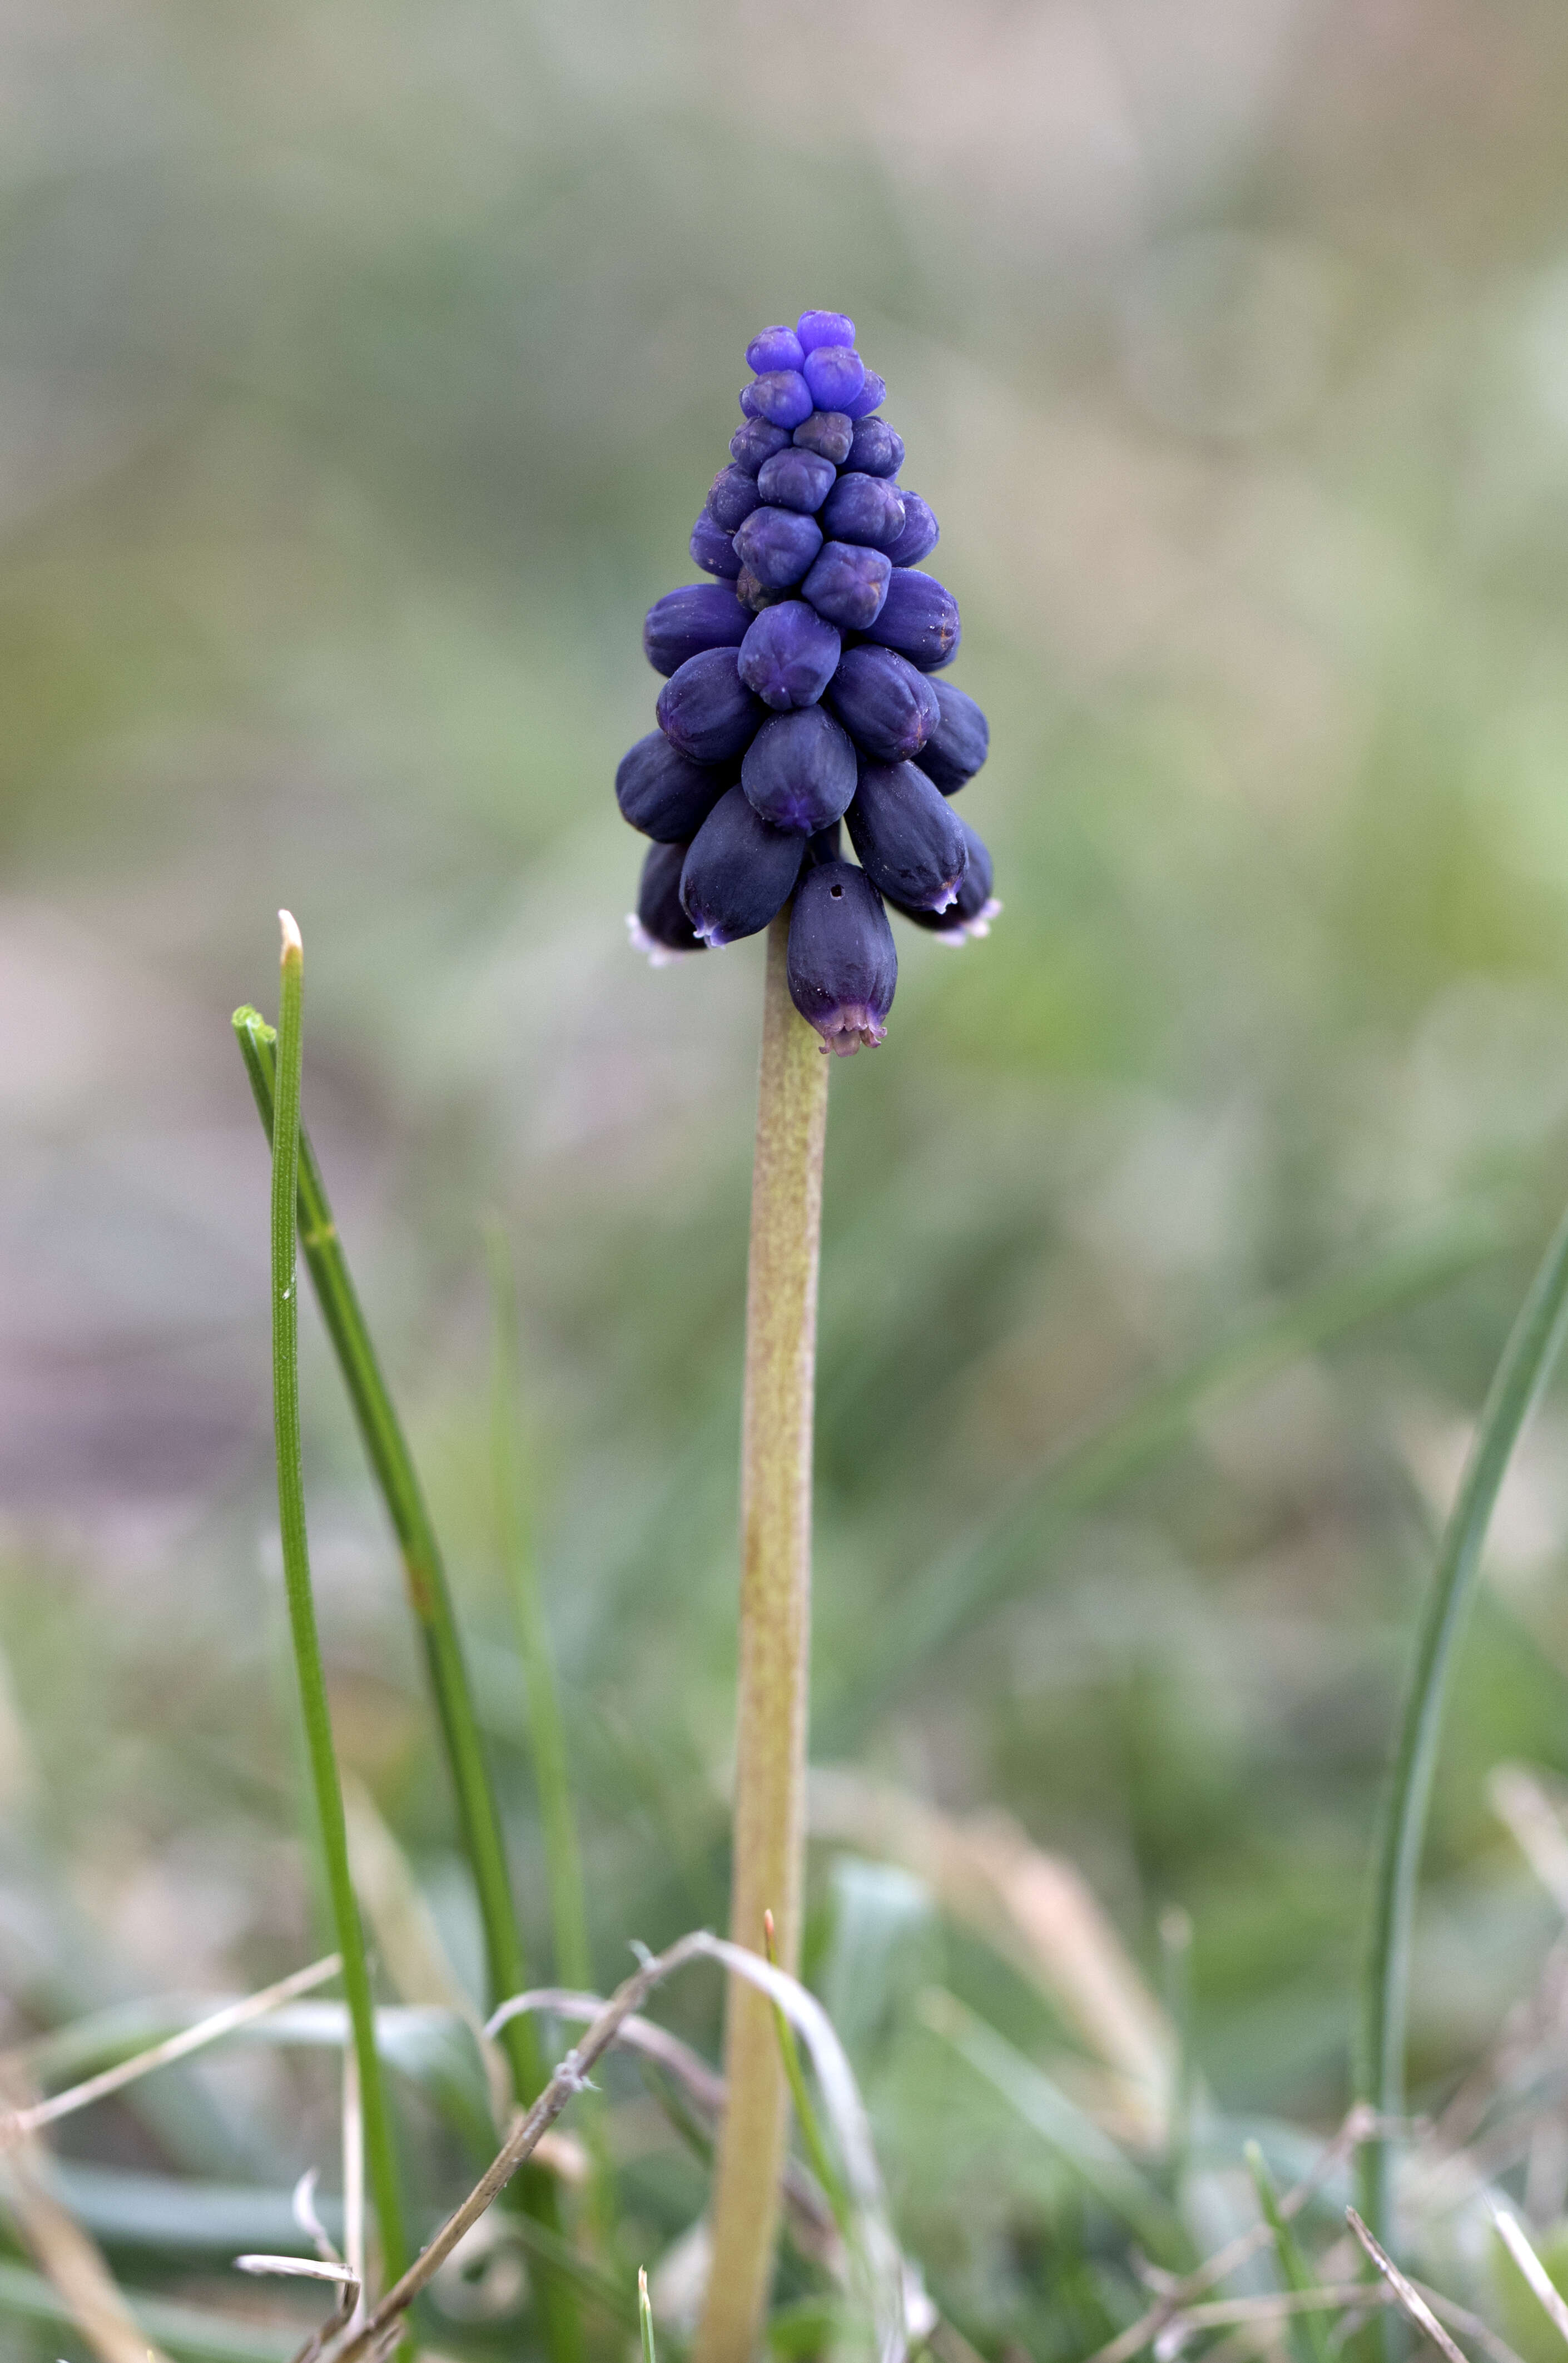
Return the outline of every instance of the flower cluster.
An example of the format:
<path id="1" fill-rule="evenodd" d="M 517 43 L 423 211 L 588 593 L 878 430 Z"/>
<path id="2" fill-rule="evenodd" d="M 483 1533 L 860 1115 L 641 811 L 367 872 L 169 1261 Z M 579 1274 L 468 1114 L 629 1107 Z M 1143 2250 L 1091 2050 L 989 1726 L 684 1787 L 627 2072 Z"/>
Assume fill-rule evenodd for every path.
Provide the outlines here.
<path id="1" fill-rule="evenodd" d="M 759 932 L 794 898 L 788 945 L 788 983 L 796 1006 L 840 1055 L 882 1041 L 898 966 L 884 902 L 950 944 L 984 934 L 996 911 L 988 850 L 947 801 L 984 762 L 988 725 L 976 702 L 938 676 L 961 640 L 957 603 L 919 564 L 936 546 L 940 528 L 925 501 L 897 483 L 905 445 L 879 413 L 886 388 L 854 349 L 854 323 L 839 313 L 815 311 L 758 335 L 746 352 L 755 375 L 740 397 L 743 419 L 691 536 L 691 556 L 710 579 L 669 592 L 648 611 L 644 650 L 665 682 L 656 705 L 658 727 L 630 749 L 617 771 L 617 795 L 624 818 L 651 839 L 630 934 L 656 963 Z M 859 863 L 840 856 L 842 822 Z"/>

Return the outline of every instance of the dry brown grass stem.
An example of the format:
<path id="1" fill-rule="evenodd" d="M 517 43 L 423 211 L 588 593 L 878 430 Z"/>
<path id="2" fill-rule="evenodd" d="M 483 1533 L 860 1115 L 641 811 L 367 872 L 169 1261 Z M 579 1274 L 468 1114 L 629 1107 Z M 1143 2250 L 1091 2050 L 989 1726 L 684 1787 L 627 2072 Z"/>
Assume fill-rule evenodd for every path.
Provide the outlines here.
<path id="1" fill-rule="evenodd" d="M 100 2363 L 165 2363 L 165 2359 L 137 2325 L 95 2242 L 46 2186 L 42 2148 L 30 2136 L 13 2134 L 7 2147 L 0 2183 L 17 2231 L 42 2273 L 52 2285 Z"/>
<path id="2" fill-rule="evenodd" d="M 1422 2293 L 1401 2270 L 1352 2207 L 1346 2210 L 1346 2222 L 1374 2266 L 1389 2286 L 1399 2306 L 1450 2363 L 1468 2363 L 1462 2350 L 1445 2329 Z"/>

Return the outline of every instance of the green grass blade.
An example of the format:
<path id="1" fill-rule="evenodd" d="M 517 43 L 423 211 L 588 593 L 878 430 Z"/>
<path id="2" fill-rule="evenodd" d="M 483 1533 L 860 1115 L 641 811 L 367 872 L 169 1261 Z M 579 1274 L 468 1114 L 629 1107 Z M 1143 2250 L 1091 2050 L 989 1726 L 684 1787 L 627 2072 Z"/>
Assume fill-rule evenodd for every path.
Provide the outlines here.
<path id="1" fill-rule="evenodd" d="M 638 2279 L 639 2314 L 643 2363 L 657 2363 L 654 2330 L 646 2269 L 639 2268 Z"/>
<path id="2" fill-rule="evenodd" d="M 1254 2140 L 1247 2142 L 1244 2154 L 1261 2210 L 1273 2237 L 1281 2275 L 1288 2290 L 1298 2294 L 1318 2287 L 1319 2276 L 1315 2274 L 1298 2245 L 1289 2221 L 1281 2212 L 1279 2198 L 1262 2149 Z M 1318 2311 L 1297 2313 L 1287 2318 L 1287 2335 L 1295 2363 L 1331 2363 L 1332 2356 L 1327 2318 Z"/>
<path id="3" fill-rule="evenodd" d="M 123 2288 L 120 2293 L 138 2325 L 152 2342 L 181 2363 L 286 2363 L 300 2344 L 296 2331 L 272 2329 L 173 2301 Z M 73 2330 L 76 2326 L 72 2313 L 50 2281 L 24 2266 L 0 2258 L 0 2315 L 50 2329 Z"/>
<path id="4" fill-rule="evenodd" d="M 408 2252 L 392 2133 L 375 2038 L 373 2006 L 358 1908 L 350 1873 L 346 1826 L 311 1586 L 302 1470 L 297 1361 L 296 1224 L 303 1010 L 303 953 L 297 929 L 284 914 L 272 1151 L 272 1269 L 274 1421 L 279 1513 L 289 1620 L 327 1880 L 361 2080 L 365 2151 L 387 2279 L 395 2281 L 408 2264 Z"/>
<path id="5" fill-rule="evenodd" d="M 474 1880 L 484 1938 L 489 2008 L 525 1987 L 528 1969 L 506 1860 L 502 1822 L 460 1638 L 443 1560 L 419 1480 L 368 1329 L 317 1159 L 302 1126 L 298 1145 L 298 1238 L 375 1481 L 396 1538 L 455 1795 L 464 1850 Z M 274 1031 L 248 1005 L 236 1011 L 232 1021 L 263 1129 L 273 1136 L 277 1065 Z M 546 2270 L 539 2278 L 552 2363 L 576 2363 L 582 2342 L 575 2304 L 558 2275 Z M 536 2031 L 526 2014 L 507 2024 L 501 2036 L 519 2101 L 535 2098 L 545 2080 Z M 549 2233 L 561 2229 L 555 2182 L 543 2170 L 529 2168 L 517 2178 L 521 2205 Z"/>
<path id="6" fill-rule="evenodd" d="M 1568 1220 L 1565 1215 L 1540 1265 L 1493 1378 L 1455 1504 L 1445 1527 L 1422 1614 L 1380 1840 L 1363 1980 L 1358 2094 L 1385 2118 L 1399 2118 L 1405 2113 L 1405 2047 L 1411 1932 L 1416 1890 L 1445 1698 L 1455 1648 L 1476 1584 L 1485 1537 L 1504 1477 L 1522 1429 L 1558 1355 L 1568 1314 Z M 1387 2139 L 1381 2136 L 1365 2145 L 1359 2166 L 1363 2213 L 1377 2237 L 1388 2237 L 1390 2159 Z"/>
<path id="7" fill-rule="evenodd" d="M 841 2237 L 849 2239 L 851 2217 L 849 2198 L 829 2156 L 806 2082 L 795 2030 L 781 2005 L 774 2000 L 773 2009 L 780 2053 L 800 2134 L 811 2168 L 828 2200 Z M 777 1967 L 773 1921 L 771 1912 L 764 1914 L 765 1945 L 768 1960 Z"/>

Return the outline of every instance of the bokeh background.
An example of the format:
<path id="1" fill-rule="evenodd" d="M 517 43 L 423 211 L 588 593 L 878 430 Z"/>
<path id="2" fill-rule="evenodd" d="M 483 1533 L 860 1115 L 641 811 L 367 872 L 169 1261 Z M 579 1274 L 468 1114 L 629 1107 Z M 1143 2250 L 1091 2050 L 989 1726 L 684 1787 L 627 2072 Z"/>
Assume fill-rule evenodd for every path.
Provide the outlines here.
<path id="1" fill-rule="evenodd" d="M 1330 2125 L 1342 2108 L 1372 1825 L 1434 1519 L 1568 1175 L 1568 17 L 1536 0 L 10 1 L 0 18 L 0 1941 L 10 2040 L 116 1998 L 281 1971 L 312 1941 L 271 1492 L 265 1158 L 228 1019 L 275 993 L 275 908 L 299 914 L 308 952 L 306 1114 L 443 1527 L 514 1816 L 519 1876 L 537 1895 L 539 1853 L 488 1465 L 484 1226 L 498 1213 L 514 1244 L 524 1312 L 536 1536 L 562 1673 L 602 1980 L 627 1941 L 724 1917 L 739 1370 L 761 948 L 651 972 L 623 939 L 639 844 L 609 786 L 629 740 L 651 726 L 643 608 L 691 575 L 684 538 L 737 416 L 748 337 L 810 304 L 854 316 L 942 531 L 931 566 L 961 599 L 955 677 L 994 726 L 986 771 L 964 792 L 1006 911 L 960 955 L 900 931 L 901 985 L 887 1044 L 833 1075 L 822 1302 L 817 1755 L 935 1808 L 1005 1808 L 1040 1846 L 1072 1858 L 1151 1980 L 1162 1914 L 1190 1914 L 1194 2041 L 1202 2077 L 1227 2109 Z M 1437 1797 L 1418 1953 L 1416 2069 L 1436 2092 L 1534 1980 L 1554 1918 L 1488 1803 L 1487 1773 L 1512 1758 L 1568 1772 L 1568 1416 L 1549 1398 L 1504 1503 Z M 1047 2040 L 1040 1999 L 945 1925 L 918 1890 L 880 1892 L 900 1935 L 869 1988 L 841 1941 L 856 1863 L 814 1852 L 813 1972 L 859 2014 L 855 2041 L 911 2237 L 973 2337 L 1044 2340 L 1037 2270 L 1051 2194 L 1004 2172 L 1006 2143 L 973 2094 L 962 2207 L 930 2139 L 955 2073 L 921 2017 L 927 1981 L 981 1994 L 1025 2048 Z M 370 1788 L 462 1960 L 473 1954 L 449 1812 L 394 1561 L 313 1313 L 306 1314 L 314 1550 L 343 1754 Z M 286 2180 L 309 2149 L 282 2089 L 161 2135 L 128 2118 L 73 2133 L 84 2158 Z M 1058 1455 L 1304 1304 L 1307 1349 L 1224 1361 L 1228 1381 L 1065 1496 L 1037 1489 Z"/>

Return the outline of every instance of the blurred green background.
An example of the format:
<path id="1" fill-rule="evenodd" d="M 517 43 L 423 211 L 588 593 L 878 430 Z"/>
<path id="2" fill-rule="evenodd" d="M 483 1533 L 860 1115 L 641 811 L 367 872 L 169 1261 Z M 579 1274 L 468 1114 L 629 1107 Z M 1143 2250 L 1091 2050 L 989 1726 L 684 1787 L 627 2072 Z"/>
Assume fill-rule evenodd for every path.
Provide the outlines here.
<path id="1" fill-rule="evenodd" d="M 722 1920 L 733 1652 L 735 1467 L 760 947 L 651 972 L 624 944 L 639 845 L 611 794 L 614 763 L 651 724 L 641 613 L 691 578 L 685 535 L 736 418 L 747 338 L 806 305 L 843 306 L 944 529 L 930 568 L 958 594 L 966 642 L 952 677 L 982 699 L 993 759 L 962 808 L 992 845 L 1006 908 L 989 941 L 954 954 L 900 930 L 901 985 L 886 1046 L 833 1075 L 824 1270 L 819 1476 L 817 1761 L 856 1762 L 950 1812 L 999 1806 L 1081 1869 L 1153 1976 L 1162 1911 L 1192 1925 L 1197 2058 L 1229 2108 L 1332 2123 L 1347 2092 L 1347 2040 L 1371 1834 L 1413 1614 L 1471 1419 L 1568 1179 L 1568 16 L 1530 0 L 99 1 L 7 8 L 0 24 L 0 1903 L 9 2040 L 94 2003 L 176 1987 L 233 1987 L 304 1957 L 309 1914 L 271 1491 L 264 1153 L 227 1020 L 274 993 L 277 904 L 297 913 L 307 946 L 306 1108 L 372 1318 L 417 1437 L 497 1735 L 526 1901 L 539 1855 L 486 1472 L 487 1320 L 481 1231 L 498 1210 L 515 1248 L 525 1314 L 538 1534 L 584 1825 L 601 1981 L 627 1941 Z M 1550 1398 L 1506 1497 L 1441 1769 L 1419 1935 L 1417 2080 L 1439 2091 L 1532 1980 L 1554 1918 L 1486 1805 L 1485 1773 L 1503 1758 L 1568 1770 L 1568 1414 Z M 406 1847 L 456 1948 L 473 1950 L 395 1564 L 313 1314 L 304 1324 L 314 1551 L 344 1753 Z M 1142 1392 L 1344 1272 L 1454 1248 L 1451 1271 L 1218 1403 L 1070 1516 L 1016 1520 L 995 1552 L 996 1510 Z M 976 2338 L 1029 2325 L 1031 2206 L 978 2177 L 966 2223 L 934 2184 L 923 2110 L 942 2065 L 907 1993 L 861 2036 L 861 2056 L 910 2234 Z M 307 2161 L 275 2092 L 232 2175 L 278 2179 Z M 146 2129 L 81 2123 L 82 2154 L 171 2163 Z M 829 1849 L 816 1853 L 815 1961 L 835 1942 Z M 962 1942 L 932 1922 L 941 1976 L 988 1991 Z M 990 1997 L 1025 2047 L 1044 2037 L 1020 1991 Z M 711 2039 L 714 1997 L 692 1989 L 687 2030 Z"/>

